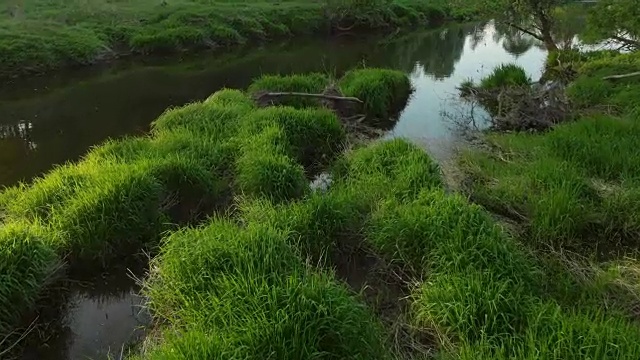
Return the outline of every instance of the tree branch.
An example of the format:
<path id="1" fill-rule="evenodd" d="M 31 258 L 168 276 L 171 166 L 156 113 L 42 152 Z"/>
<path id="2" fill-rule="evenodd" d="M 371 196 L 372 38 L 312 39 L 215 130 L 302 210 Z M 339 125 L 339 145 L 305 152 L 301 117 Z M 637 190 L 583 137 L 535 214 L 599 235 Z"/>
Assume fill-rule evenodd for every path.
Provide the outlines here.
<path id="1" fill-rule="evenodd" d="M 617 36 L 612 36 L 612 40 L 613 39 L 622 43 L 628 46 L 632 46 L 636 48 L 640 49 L 640 41 L 635 40 L 621 36 L 615 35 Z"/>
<path id="2" fill-rule="evenodd" d="M 510 22 L 505 22 L 505 24 L 517 30 L 527 34 L 533 37 L 538 40 L 543 41 L 544 41 L 544 38 L 541 36 L 531 31 L 521 27 L 517 25 Z"/>
<path id="3" fill-rule="evenodd" d="M 626 74 L 616 75 L 607 76 L 602 78 L 604 80 L 612 80 L 625 78 L 637 76 L 640 76 L 640 70 L 639 72 L 635 72 Z"/>
<path id="4" fill-rule="evenodd" d="M 274 98 L 279 97 L 293 96 L 298 97 L 309 97 L 326 99 L 338 101 L 345 101 L 354 102 L 362 104 L 365 102 L 357 98 L 353 97 L 347 97 L 331 95 L 319 94 L 306 93 L 294 92 L 267 92 L 263 93 L 256 94 L 258 98 L 266 97 L 270 97 Z"/>

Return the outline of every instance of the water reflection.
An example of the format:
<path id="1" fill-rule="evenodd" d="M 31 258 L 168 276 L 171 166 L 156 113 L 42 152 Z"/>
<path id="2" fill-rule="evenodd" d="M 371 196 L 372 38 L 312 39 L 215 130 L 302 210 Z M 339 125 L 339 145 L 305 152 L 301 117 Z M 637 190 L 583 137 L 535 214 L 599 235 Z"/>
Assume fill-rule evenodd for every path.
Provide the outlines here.
<path id="1" fill-rule="evenodd" d="M 363 64 L 401 69 L 411 74 L 417 91 L 409 107 L 396 127 L 396 133 L 410 133 L 431 136 L 440 126 L 441 119 L 433 109 L 442 103 L 442 99 L 460 80 L 486 72 L 499 62 L 516 60 L 527 65 L 532 72 L 538 71 L 543 51 L 531 46 L 526 38 L 503 29 L 495 29 L 491 23 L 450 25 L 433 31 L 419 32 L 387 39 L 379 37 L 342 37 L 338 39 L 280 44 L 223 55 L 207 54 L 195 58 L 159 59 L 144 63 L 120 63 L 113 67 L 101 69 L 87 69 L 67 74 L 61 73 L 49 78 L 35 78 L 0 87 L 0 185 L 9 185 L 21 180 L 27 180 L 50 169 L 53 165 L 79 158 L 90 147 L 110 137 L 143 133 L 148 130 L 148 124 L 168 107 L 206 98 L 211 93 L 223 87 L 245 88 L 252 79 L 263 73 L 285 73 L 319 71 L 340 74 L 346 70 Z"/>

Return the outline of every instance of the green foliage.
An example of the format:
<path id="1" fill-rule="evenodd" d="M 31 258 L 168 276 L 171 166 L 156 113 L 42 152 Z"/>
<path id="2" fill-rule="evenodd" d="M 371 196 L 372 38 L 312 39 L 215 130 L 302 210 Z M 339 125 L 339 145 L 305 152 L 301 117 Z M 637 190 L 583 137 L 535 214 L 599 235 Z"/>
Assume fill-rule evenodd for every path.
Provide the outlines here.
<path id="1" fill-rule="evenodd" d="M 385 69 L 366 68 L 350 71 L 340 80 L 339 84 L 343 92 L 346 96 L 350 96 L 358 98 L 364 102 L 364 108 L 367 115 L 373 117 L 384 119 L 396 116 L 405 107 L 412 90 L 410 81 L 404 72 Z"/>
<path id="2" fill-rule="evenodd" d="M 636 0 L 601 0 L 591 10 L 588 20 L 589 26 L 589 31 L 584 37 L 586 41 L 596 42 L 613 38 L 624 45 L 636 50 L 640 49 L 640 10 Z"/>
<path id="3" fill-rule="evenodd" d="M 54 250 L 48 246 L 46 238 L 51 236 L 46 229 L 25 223 L 5 223 L 0 228 L 0 336 L 5 342 L 14 338 L 8 336 L 23 312 L 29 309 L 36 301 L 42 289 L 50 278 L 58 263 L 58 259 Z"/>
<path id="4" fill-rule="evenodd" d="M 355 189 L 361 189 L 363 196 L 370 196 L 374 198 L 383 198 L 394 197 L 401 201 L 415 198 L 423 188 L 437 188 L 442 186 L 439 167 L 435 163 L 423 150 L 412 144 L 400 139 L 382 142 L 355 151 L 339 161 L 336 165 L 334 172 L 337 182 L 343 182 Z"/>
<path id="5" fill-rule="evenodd" d="M 262 359 L 272 356 L 282 359 L 312 358 L 320 354 L 333 358 L 372 359 L 387 358 L 387 353 L 381 338 L 381 329 L 363 305 L 359 304 L 329 276 L 310 271 L 292 249 L 283 233 L 256 223 L 243 229 L 224 221 L 215 220 L 206 227 L 181 231 L 170 236 L 166 241 L 160 256 L 153 262 L 158 271 L 150 278 L 147 289 L 152 310 L 171 324 L 178 326 L 174 331 L 166 331 L 163 343 L 146 353 L 144 358 L 153 359 L 207 358 Z"/>

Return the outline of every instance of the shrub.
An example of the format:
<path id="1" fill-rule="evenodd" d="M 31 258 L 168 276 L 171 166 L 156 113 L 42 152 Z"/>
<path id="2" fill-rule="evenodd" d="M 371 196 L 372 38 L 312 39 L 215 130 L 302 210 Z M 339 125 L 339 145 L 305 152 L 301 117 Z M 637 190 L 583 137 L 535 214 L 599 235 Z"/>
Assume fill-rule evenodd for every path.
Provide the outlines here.
<path id="1" fill-rule="evenodd" d="M 370 68 L 353 70 L 346 73 L 339 83 L 344 95 L 358 98 L 364 102 L 365 111 L 367 115 L 376 118 L 385 119 L 396 116 L 405 106 L 412 91 L 411 82 L 405 74 L 399 71 L 383 69 Z"/>

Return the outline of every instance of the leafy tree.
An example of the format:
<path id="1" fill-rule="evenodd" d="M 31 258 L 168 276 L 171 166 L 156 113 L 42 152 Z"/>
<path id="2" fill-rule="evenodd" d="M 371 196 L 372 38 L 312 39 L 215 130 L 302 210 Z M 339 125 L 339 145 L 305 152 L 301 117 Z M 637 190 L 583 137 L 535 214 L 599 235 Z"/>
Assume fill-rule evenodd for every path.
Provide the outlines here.
<path id="1" fill-rule="evenodd" d="M 553 29 L 556 23 L 554 12 L 557 7 L 566 3 L 566 0 L 481 0 L 483 4 L 482 9 L 483 15 L 494 18 L 499 22 L 507 25 L 533 37 L 544 43 L 548 50 L 553 51 L 558 49 L 553 34 Z"/>
<path id="2" fill-rule="evenodd" d="M 615 40 L 631 50 L 640 50 L 640 2 L 637 0 L 600 0 L 591 11 L 588 22 L 589 24 L 589 31 L 586 38 L 587 41 L 595 42 L 608 39 Z"/>

